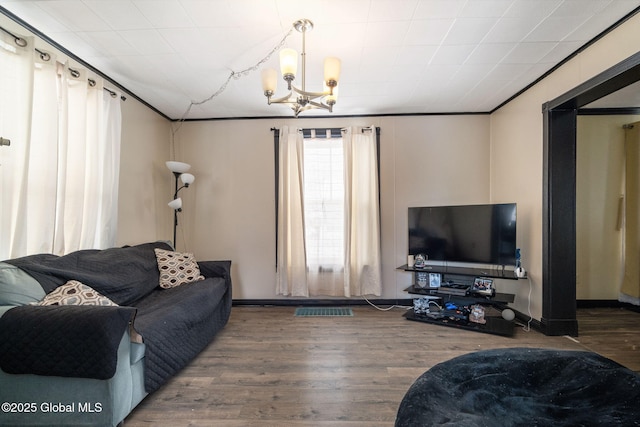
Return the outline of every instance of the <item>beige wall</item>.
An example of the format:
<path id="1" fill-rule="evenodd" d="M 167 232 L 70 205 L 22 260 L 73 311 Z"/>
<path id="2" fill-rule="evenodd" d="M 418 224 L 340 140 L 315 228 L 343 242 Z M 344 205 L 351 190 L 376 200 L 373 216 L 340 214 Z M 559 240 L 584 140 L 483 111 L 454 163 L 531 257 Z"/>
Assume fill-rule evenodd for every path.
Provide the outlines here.
<path id="1" fill-rule="evenodd" d="M 614 116 L 578 116 L 577 128 L 576 241 L 576 290 L 578 299 L 614 300 L 618 298 L 623 273 L 622 264 L 623 231 L 618 224 L 619 199 L 624 193 L 624 150 L 625 132 L 622 126 L 640 120 L 640 115 L 616 115 Z"/>
<path id="2" fill-rule="evenodd" d="M 170 159 L 170 122 L 130 96 L 121 104 L 122 114 L 121 154 L 118 209 L 118 226 L 117 245 L 134 244 L 148 241 L 172 239 L 172 211 L 167 205 L 173 194 L 173 176 L 164 163 Z"/>
<path id="3" fill-rule="evenodd" d="M 531 288 L 531 311 L 534 318 L 540 319 L 542 312 L 541 302 L 542 298 L 542 162 L 542 104 L 563 94 L 585 81 L 634 54 L 640 50 L 640 16 L 636 15 L 625 23 L 568 62 L 542 81 L 514 100 L 491 115 L 491 201 L 513 199 L 518 202 L 518 240 L 522 249 L 524 265 L 528 272 Z M 505 288 L 513 288 L 517 295 L 514 307 L 521 312 L 527 312 L 529 287 L 518 280 L 517 284 L 505 284 Z"/>
<path id="4" fill-rule="evenodd" d="M 382 117 L 369 118 L 232 120 L 185 123 L 177 134 L 176 149 L 192 167 L 196 182 L 183 197 L 185 208 L 183 213 L 186 241 L 179 240 L 178 247 L 193 251 L 198 259 L 229 259 L 233 260 L 234 299 L 275 299 L 275 214 L 274 149 L 272 127 L 333 127 L 374 125 L 381 127 L 381 208 L 383 280 L 382 298 L 409 298 L 403 290 L 411 283 L 411 274 L 395 270 L 406 262 L 407 242 L 407 210 L 408 206 L 466 203 L 486 203 L 489 199 L 489 115 L 459 115 L 454 116 Z"/>

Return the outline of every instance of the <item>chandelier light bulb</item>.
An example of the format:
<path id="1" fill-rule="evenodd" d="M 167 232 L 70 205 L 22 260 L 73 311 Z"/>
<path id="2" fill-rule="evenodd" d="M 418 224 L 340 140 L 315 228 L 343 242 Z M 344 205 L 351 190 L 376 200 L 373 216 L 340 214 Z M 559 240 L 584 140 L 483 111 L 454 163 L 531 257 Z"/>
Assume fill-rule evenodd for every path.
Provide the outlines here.
<path id="1" fill-rule="evenodd" d="M 333 105 L 337 102 L 338 94 L 338 86 L 331 88 L 327 86 L 326 82 L 323 82 L 323 86 L 324 90 L 325 93 L 329 93 L 325 98 L 326 103 L 329 105 Z"/>
<path id="2" fill-rule="evenodd" d="M 296 76 L 297 72 L 298 62 L 298 53 L 294 49 L 286 48 L 280 51 L 280 64 L 282 76 L 287 80 L 287 76 L 292 76 L 292 80 Z"/>
<path id="3" fill-rule="evenodd" d="M 268 68 L 263 70 L 261 74 L 262 78 L 262 85 L 263 91 L 265 95 L 270 96 L 274 94 L 277 88 L 277 71 L 272 68 Z"/>
<path id="4" fill-rule="evenodd" d="M 333 85 L 329 82 L 335 82 L 335 86 L 339 81 L 340 76 L 341 62 L 339 58 L 333 57 L 327 57 L 324 61 L 324 80 L 330 88 Z"/>

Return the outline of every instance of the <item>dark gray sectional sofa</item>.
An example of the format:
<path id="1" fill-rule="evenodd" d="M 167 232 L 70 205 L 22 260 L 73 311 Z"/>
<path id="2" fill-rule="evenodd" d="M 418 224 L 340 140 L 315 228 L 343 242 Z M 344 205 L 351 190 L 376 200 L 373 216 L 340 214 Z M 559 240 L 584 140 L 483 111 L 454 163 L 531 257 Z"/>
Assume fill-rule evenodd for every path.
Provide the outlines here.
<path id="1" fill-rule="evenodd" d="M 209 344 L 228 321 L 231 308 L 231 292 L 230 261 L 204 261 L 197 264 L 204 279 L 165 289 L 159 287 L 159 272 L 154 248 L 172 250 L 166 242 L 155 242 L 132 246 L 99 250 L 82 250 L 61 257 L 49 254 L 36 255 L 0 262 L 0 401 L 0 425 L 70 425 L 114 426 L 119 424 L 144 397 L 156 390 L 186 365 Z M 30 306 L 71 279 L 85 284 L 117 304 L 109 306 L 69 305 Z"/>

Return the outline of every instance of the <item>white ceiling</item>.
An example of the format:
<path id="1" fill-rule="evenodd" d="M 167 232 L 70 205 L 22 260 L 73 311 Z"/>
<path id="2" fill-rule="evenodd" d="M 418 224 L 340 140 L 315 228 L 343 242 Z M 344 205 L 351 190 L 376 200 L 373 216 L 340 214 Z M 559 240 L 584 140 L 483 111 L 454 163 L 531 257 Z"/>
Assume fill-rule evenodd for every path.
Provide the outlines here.
<path id="1" fill-rule="evenodd" d="M 356 115 L 463 112 L 488 112 L 510 98 L 603 31 L 640 5 L 640 0 L 31 0 L 0 0 L 0 5 L 170 118 L 182 118 L 191 102 L 207 99 L 222 87 L 232 72 L 252 68 L 272 51 L 298 18 L 309 18 L 316 26 L 307 36 L 307 90 L 321 90 L 322 62 L 325 56 L 338 56 L 343 62 L 337 103 L 333 115 Z M 259 69 L 230 81 L 225 90 L 210 101 L 192 108 L 186 118 L 207 118 L 292 116 L 291 110 L 283 105 L 268 105 L 262 92 L 260 74 Z M 301 35 L 295 31 L 286 40 L 285 45 L 301 51 Z M 278 55 L 274 54 L 266 65 L 277 68 Z M 327 111 L 309 111 L 302 115 L 327 115 Z M 276 96 L 284 94 L 285 84 L 281 80 Z"/>

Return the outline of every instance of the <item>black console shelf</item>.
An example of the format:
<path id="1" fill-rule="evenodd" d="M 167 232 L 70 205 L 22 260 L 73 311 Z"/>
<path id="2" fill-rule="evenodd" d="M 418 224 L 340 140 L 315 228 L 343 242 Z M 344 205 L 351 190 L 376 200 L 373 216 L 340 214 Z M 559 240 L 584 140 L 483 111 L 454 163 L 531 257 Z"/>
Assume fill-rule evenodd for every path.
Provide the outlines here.
<path id="1" fill-rule="evenodd" d="M 450 298 L 454 298 L 458 301 L 463 300 L 469 300 L 461 303 L 466 303 L 470 304 L 475 303 L 484 303 L 494 305 L 501 305 L 511 303 L 515 301 L 515 295 L 508 293 L 496 293 L 491 297 L 468 295 L 462 296 L 440 293 L 438 292 L 439 288 L 422 288 L 415 285 L 412 285 L 403 290 L 411 294 L 430 296 L 437 296 L 446 301 Z"/>
<path id="2" fill-rule="evenodd" d="M 438 266 L 428 266 L 424 268 L 415 268 L 404 265 L 397 268 L 414 273 L 414 284 L 405 289 L 406 292 L 418 296 L 427 296 L 436 300 L 441 300 L 442 304 L 450 301 L 459 306 L 470 306 L 476 304 L 488 307 L 485 316 L 485 324 L 462 320 L 454 320 L 447 318 L 433 318 L 423 314 L 416 314 L 412 308 L 403 315 L 409 320 L 497 335 L 513 337 L 514 331 L 514 323 L 501 317 L 501 310 L 505 309 L 507 304 L 514 302 L 516 295 L 508 293 L 495 293 L 490 296 L 486 296 L 474 294 L 456 295 L 441 292 L 441 287 L 418 286 L 417 276 L 421 273 L 440 273 L 443 282 L 459 283 L 464 284 L 472 282 L 475 277 L 512 279 L 517 280 L 518 278 L 513 271 L 476 268 L 469 268 Z"/>
<path id="3" fill-rule="evenodd" d="M 472 267 L 457 267 L 438 265 L 427 265 L 422 268 L 410 267 L 406 264 L 397 268 L 406 271 L 414 272 L 437 273 L 455 275 L 472 276 L 492 278 L 497 278 L 513 280 L 518 280 L 518 278 L 513 270 L 509 269 L 476 268 Z"/>
<path id="4" fill-rule="evenodd" d="M 415 314 L 412 308 L 403 315 L 406 319 L 419 322 L 428 323 L 478 332 L 504 336 L 509 337 L 513 336 L 514 332 L 514 323 L 506 320 L 501 317 L 489 316 L 485 316 L 486 324 L 471 323 L 473 322 L 466 323 L 436 319 L 432 319 L 426 316 Z"/>

